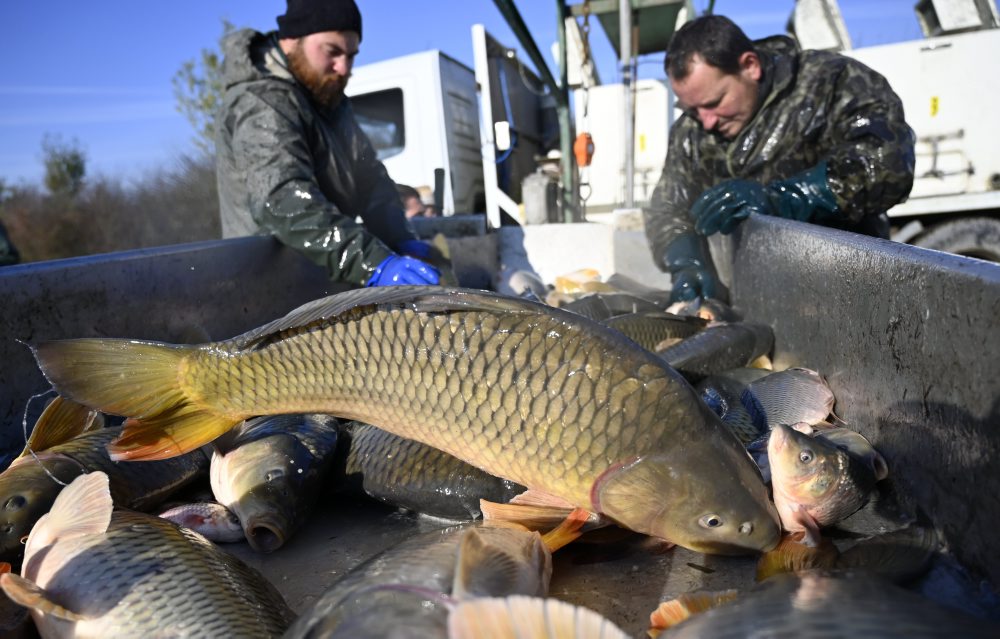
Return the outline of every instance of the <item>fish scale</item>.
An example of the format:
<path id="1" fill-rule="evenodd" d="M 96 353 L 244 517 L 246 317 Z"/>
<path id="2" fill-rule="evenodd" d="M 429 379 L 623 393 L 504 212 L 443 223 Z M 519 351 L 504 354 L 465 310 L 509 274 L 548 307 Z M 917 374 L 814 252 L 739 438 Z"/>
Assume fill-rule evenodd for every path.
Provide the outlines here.
<path id="1" fill-rule="evenodd" d="M 77 623 L 76 630 L 83 636 L 138 636 L 142 635 L 208 637 L 233 636 L 280 636 L 294 616 L 275 589 L 260 575 L 198 535 L 164 520 L 128 511 L 114 511 L 109 529 L 102 535 L 87 535 L 60 541 L 32 567 L 34 579 L 50 593 L 58 593 L 62 606 L 93 618 Z"/>
<path id="2" fill-rule="evenodd" d="M 48 342 L 33 348 L 44 373 L 57 389 L 81 403 L 142 417 L 112 448 L 121 458 L 161 458 L 212 438 L 247 416 L 286 413 L 327 413 L 367 423 L 438 448 L 492 474 L 562 498 L 579 507 L 602 512 L 627 527 L 693 547 L 759 549 L 777 541 L 777 519 L 759 475 L 739 443 L 698 398 L 691 386 L 664 362 L 614 330 L 568 312 L 484 292 L 432 287 L 388 287 L 353 291 L 312 302 L 267 325 L 226 342 L 190 347 L 101 339 Z M 710 513 L 726 524 L 726 530 L 710 530 L 697 522 Z M 700 483 L 676 479 L 690 472 L 701 478 Z M 135 369 L 135 376 L 121 376 L 122 367 Z"/>

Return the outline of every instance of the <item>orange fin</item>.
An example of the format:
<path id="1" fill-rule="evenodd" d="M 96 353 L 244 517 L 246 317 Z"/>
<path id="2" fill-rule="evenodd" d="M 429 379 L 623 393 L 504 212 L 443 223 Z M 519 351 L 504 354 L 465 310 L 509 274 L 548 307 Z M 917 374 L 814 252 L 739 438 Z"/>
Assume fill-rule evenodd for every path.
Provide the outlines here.
<path id="1" fill-rule="evenodd" d="M 776 548 L 762 555 L 757 565 L 756 580 L 761 581 L 778 574 L 818 568 L 825 569 L 833 568 L 837 565 L 840 554 L 835 545 L 828 539 L 822 539 L 818 545 L 812 546 L 802 543 L 803 532 L 785 534 Z"/>
<path id="2" fill-rule="evenodd" d="M 121 435 L 106 447 L 113 461 L 141 461 L 166 459 L 186 453 L 212 441 L 241 422 L 242 418 L 229 418 L 198 409 L 188 407 L 168 414 L 143 420 L 129 419 L 124 423 Z"/>
<path id="3" fill-rule="evenodd" d="M 36 422 L 24 449 L 17 459 L 30 456 L 32 451 L 37 453 L 66 442 L 86 432 L 104 427 L 104 418 L 99 412 L 61 396 L 56 396 L 46 407 Z"/>
<path id="4" fill-rule="evenodd" d="M 576 539 L 584 533 L 610 525 L 610 520 L 600 515 L 581 508 L 560 508 L 510 503 L 504 504 L 480 500 L 480 507 L 485 522 L 490 525 L 501 523 L 516 524 L 533 531 L 550 531 L 542 536 L 550 550 L 554 551 Z"/>
<path id="5" fill-rule="evenodd" d="M 511 503 L 502 504 L 480 499 L 480 506 L 484 521 L 502 521 L 520 524 L 529 530 L 548 530 L 557 526 L 573 512 L 573 508 L 552 507 Z"/>
<path id="6" fill-rule="evenodd" d="M 560 497 L 535 489 L 529 489 L 513 497 L 509 503 L 513 504 L 537 506 L 570 510 L 574 509 L 576 505 Z"/>
<path id="7" fill-rule="evenodd" d="M 584 528 L 591 520 L 592 513 L 584 509 L 577 508 L 568 515 L 566 519 L 555 528 L 551 530 L 542 537 L 543 541 L 550 552 L 554 552 L 579 538 L 584 533 Z"/>
<path id="8" fill-rule="evenodd" d="M 552 598 L 543 598 L 516 595 L 502 598 L 479 598 L 459 603 L 450 613 L 448 621 L 448 639 L 561 639 L 567 637 L 591 637 L 605 639 L 627 639 L 628 635 L 606 618 L 591 610 Z"/>
<path id="9" fill-rule="evenodd" d="M 731 589 L 722 591 L 704 591 L 685 593 L 674 599 L 661 603 L 655 611 L 650 614 L 650 628 L 646 633 L 652 638 L 657 637 L 662 631 L 678 624 L 695 615 L 736 599 L 739 594 L 738 590 Z"/>
<path id="10" fill-rule="evenodd" d="M 50 599 L 45 591 L 32 582 L 16 574 L 8 573 L 0 575 L 0 587 L 11 600 L 20 605 L 66 621 L 74 622 L 85 621 L 86 617 L 73 612 L 56 603 Z"/>

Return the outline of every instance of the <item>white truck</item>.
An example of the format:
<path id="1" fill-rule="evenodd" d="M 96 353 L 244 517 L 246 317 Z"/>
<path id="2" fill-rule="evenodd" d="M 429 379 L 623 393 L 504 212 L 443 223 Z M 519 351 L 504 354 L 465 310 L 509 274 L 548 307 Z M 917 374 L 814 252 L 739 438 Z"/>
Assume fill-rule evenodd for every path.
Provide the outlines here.
<path id="1" fill-rule="evenodd" d="M 541 79 L 478 24 L 472 28 L 476 71 L 435 50 L 358 67 L 349 86 L 353 104 L 394 180 L 414 186 L 433 186 L 443 214 L 486 212 L 491 227 L 500 225 L 500 210 L 519 223 L 562 221 L 563 217 L 552 194 L 560 184 L 558 134 L 551 97 L 546 95 Z M 1000 138 L 1000 120 L 988 111 L 992 99 L 1000 97 L 1000 75 L 972 71 L 1000 57 L 1000 24 L 994 0 L 920 0 L 914 8 L 926 38 L 879 46 L 852 48 L 835 0 L 798 0 L 788 25 L 804 47 L 834 49 L 859 59 L 886 76 L 903 101 L 907 119 L 918 137 L 915 180 L 910 199 L 889 211 L 895 240 L 1000 262 L 1000 155 L 995 148 Z M 668 130 L 676 115 L 668 82 L 647 78 L 631 83 L 634 118 L 628 127 L 626 85 L 596 83 L 593 74 L 570 74 L 576 131 L 591 133 L 595 149 L 591 166 L 579 168 L 579 198 L 587 221 L 606 221 L 625 204 L 630 172 L 635 206 L 647 204 L 666 156 Z M 573 72 L 582 67 L 579 22 L 567 18 L 569 65 Z M 681 22 L 693 14 L 688 0 L 667 0 L 661 3 L 683 5 L 676 19 Z M 625 142 L 630 127 L 634 138 L 630 150 Z M 537 198 L 540 183 L 550 197 Z"/>

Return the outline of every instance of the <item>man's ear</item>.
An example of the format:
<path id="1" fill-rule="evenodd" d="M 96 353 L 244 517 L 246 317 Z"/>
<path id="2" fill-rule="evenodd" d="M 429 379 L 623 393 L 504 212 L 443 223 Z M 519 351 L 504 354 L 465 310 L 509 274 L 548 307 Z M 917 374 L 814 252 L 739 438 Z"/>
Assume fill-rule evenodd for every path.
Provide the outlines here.
<path id="1" fill-rule="evenodd" d="M 757 54 L 751 51 L 747 51 L 740 55 L 739 62 L 740 69 L 741 74 L 755 82 L 760 80 L 762 76 L 762 69 L 760 60 Z"/>

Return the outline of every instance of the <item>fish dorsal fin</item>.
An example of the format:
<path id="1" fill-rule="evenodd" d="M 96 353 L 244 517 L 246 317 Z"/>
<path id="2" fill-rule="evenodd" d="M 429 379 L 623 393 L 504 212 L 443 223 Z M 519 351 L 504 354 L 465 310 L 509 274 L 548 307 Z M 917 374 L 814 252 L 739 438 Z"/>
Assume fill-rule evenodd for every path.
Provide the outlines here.
<path id="1" fill-rule="evenodd" d="M 18 459 L 29 456 L 31 451 L 37 453 L 66 442 L 81 434 L 104 426 L 103 415 L 97 411 L 61 396 L 56 396 L 46 407 L 36 422 L 25 447 Z"/>
<path id="2" fill-rule="evenodd" d="M 610 621 L 592 610 L 555 599 L 517 595 L 503 598 L 478 598 L 458 604 L 448 617 L 448 639 L 560 639 L 578 637 L 592 639 L 624 639 L 629 636 Z"/>
<path id="3" fill-rule="evenodd" d="M 29 535 L 25 550 L 25 565 L 35 552 L 50 545 L 56 541 L 84 535 L 101 534 L 107 531 L 110 524 L 113 504 L 109 489 L 109 480 L 105 473 L 98 471 L 79 476 L 60 492 L 56 498 L 50 511 L 37 522 Z"/>
<path id="4" fill-rule="evenodd" d="M 509 543 L 489 538 L 478 528 L 471 528 L 463 533 L 458 550 L 455 573 L 451 595 L 457 599 L 487 596 L 496 596 L 516 593 L 542 595 L 547 587 L 548 580 L 532 570 L 529 564 L 551 570 L 551 564 L 538 533 L 511 529 L 494 532 L 498 535 L 510 534 Z M 531 555 L 526 562 L 513 554 L 526 552 Z"/>
<path id="5" fill-rule="evenodd" d="M 32 610 L 36 610 L 45 614 L 72 622 L 79 622 L 87 618 L 69 610 L 49 599 L 47 593 L 34 583 L 18 575 L 9 573 L 0 575 L 0 587 L 9 598 L 16 603 Z"/>
<path id="6" fill-rule="evenodd" d="M 240 350 L 258 348 L 285 331 L 297 329 L 343 316 L 351 312 L 363 314 L 391 308 L 403 308 L 426 313 L 445 313 L 459 311 L 488 311 L 502 314 L 521 313 L 536 314 L 540 312 L 557 318 L 562 322 L 573 325 L 585 323 L 589 326 L 596 323 L 574 313 L 553 308 L 537 302 L 502 295 L 488 291 L 449 287 L 419 286 L 389 286 L 357 289 L 322 298 L 309 302 L 290 312 L 285 316 L 230 340 L 225 343 Z"/>

